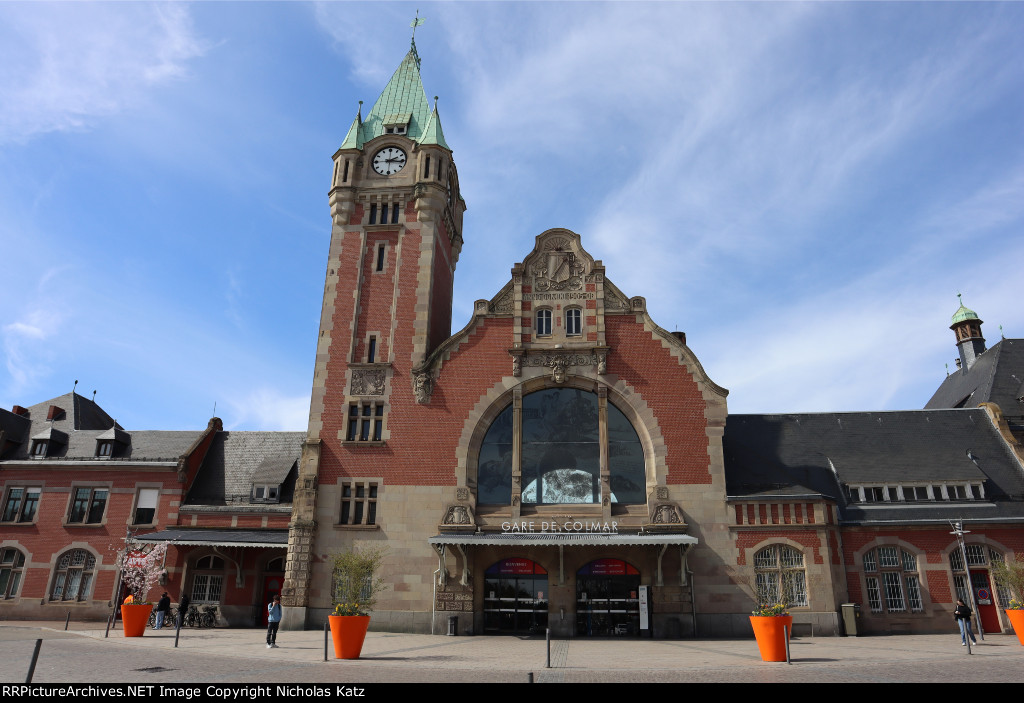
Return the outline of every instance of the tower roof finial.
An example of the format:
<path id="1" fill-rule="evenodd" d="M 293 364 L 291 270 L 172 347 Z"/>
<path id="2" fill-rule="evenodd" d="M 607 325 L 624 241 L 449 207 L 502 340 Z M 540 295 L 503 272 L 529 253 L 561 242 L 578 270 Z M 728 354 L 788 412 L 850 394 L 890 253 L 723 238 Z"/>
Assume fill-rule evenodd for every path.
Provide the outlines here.
<path id="1" fill-rule="evenodd" d="M 417 65 L 419 65 L 420 61 L 416 47 L 415 40 L 415 34 L 416 28 L 425 22 L 425 18 L 420 18 L 418 14 L 418 8 L 417 10 L 415 19 L 409 24 L 412 28 L 411 51 L 414 55 L 416 57 Z"/>

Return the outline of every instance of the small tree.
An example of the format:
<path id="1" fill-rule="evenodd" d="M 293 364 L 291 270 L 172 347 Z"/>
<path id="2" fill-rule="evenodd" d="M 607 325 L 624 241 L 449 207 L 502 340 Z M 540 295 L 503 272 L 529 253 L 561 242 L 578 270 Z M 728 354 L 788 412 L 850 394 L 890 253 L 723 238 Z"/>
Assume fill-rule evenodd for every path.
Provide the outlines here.
<path id="1" fill-rule="evenodd" d="M 142 553 L 133 547 L 139 546 L 131 541 L 127 541 L 124 549 L 118 554 L 117 565 L 121 570 L 121 578 L 132 597 L 132 602 L 145 604 L 148 593 L 156 584 L 163 570 L 163 563 L 167 548 L 166 544 L 159 544 L 147 553 Z"/>
<path id="2" fill-rule="evenodd" d="M 334 555 L 332 586 L 334 609 L 333 615 L 367 615 L 375 606 L 376 596 L 387 588 L 387 584 L 376 575 L 387 553 L 387 548 L 374 548 L 360 550 L 354 549 Z"/>
<path id="3" fill-rule="evenodd" d="M 992 575 L 999 586 L 1011 592 L 1012 597 L 1006 608 L 1013 610 L 1024 609 L 1024 562 L 1012 562 L 992 561 Z"/>

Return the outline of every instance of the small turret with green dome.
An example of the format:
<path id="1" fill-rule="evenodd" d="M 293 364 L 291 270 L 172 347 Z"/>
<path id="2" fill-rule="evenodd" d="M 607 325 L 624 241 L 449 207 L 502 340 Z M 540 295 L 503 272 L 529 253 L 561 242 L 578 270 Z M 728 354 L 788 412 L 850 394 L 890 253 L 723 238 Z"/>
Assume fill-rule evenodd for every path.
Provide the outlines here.
<path id="1" fill-rule="evenodd" d="M 953 315 L 950 329 L 954 331 L 956 338 L 956 343 L 959 350 L 959 367 L 965 370 L 970 368 L 981 354 L 986 350 L 985 341 L 981 332 L 982 321 L 977 313 L 964 305 L 961 298 L 961 294 L 957 293 L 960 305 Z"/>

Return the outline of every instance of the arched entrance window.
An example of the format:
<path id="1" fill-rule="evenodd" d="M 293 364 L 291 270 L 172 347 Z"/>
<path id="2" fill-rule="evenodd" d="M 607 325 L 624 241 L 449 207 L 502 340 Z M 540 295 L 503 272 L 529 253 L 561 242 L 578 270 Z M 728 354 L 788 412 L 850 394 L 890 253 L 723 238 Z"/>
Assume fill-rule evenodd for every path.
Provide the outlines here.
<path id="1" fill-rule="evenodd" d="M 577 603 L 577 634 L 591 636 L 635 635 L 639 633 L 640 625 L 639 600 L 640 573 L 634 566 L 620 559 L 599 559 L 590 562 L 577 572 L 576 579 Z"/>
<path id="2" fill-rule="evenodd" d="M 192 583 L 191 599 L 194 604 L 209 603 L 220 603 L 223 587 L 223 575 L 225 564 L 224 559 L 211 555 L 199 558 L 196 562 Z"/>
<path id="3" fill-rule="evenodd" d="M 575 388 L 549 388 L 526 395 L 522 398 L 520 465 L 523 504 L 595 504 L 601 502 L 602 423 L 606 429 L 609 478 L 611 503 L 643 503 L 646 499 L 646 476 L 644 452 L 637 432 L 623 413 L 611 403 L 604 403 L 597 393 Z M 492 422 L 483 439 L 478 460 L 478 500 L 479 504 L 508 505 L 512 499 L 516 431 L 514 407 L 510 404 Z"/>
<path id="4" fill-rule="evenodd" d="M 755 576 L 758 599 L 762 604 L 771 604 L 784 603 L 789 606 L 808 606 L 808 601 L 803 553 L 787 545 L 772 545 L 757 552 L 754 557 Z"/>
<path id="5" fill-rule="evenodd" d="M 548 575 L 544 568 L 531 560 L 523 558 L 508 558 L 491 565 L 485 572 L 484 595 L 484 632 L 497 633 L 523 633 L 536 634 L 544 631 L 548 624 Z"/>
<path id="6" fill-rule="evenodd" d="M 96 560 L 90 552 L 82 549 L 75 549 L 64 553 L 59 557 L 53 583 L 50 600 L 55 601 L 82 601 L 88 598 L 93 580 Z"/>

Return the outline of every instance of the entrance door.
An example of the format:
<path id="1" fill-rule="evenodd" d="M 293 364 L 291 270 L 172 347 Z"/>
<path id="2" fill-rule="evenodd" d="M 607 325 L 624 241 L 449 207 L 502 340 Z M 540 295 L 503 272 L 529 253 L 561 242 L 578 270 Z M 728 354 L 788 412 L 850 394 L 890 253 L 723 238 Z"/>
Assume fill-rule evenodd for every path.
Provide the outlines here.
<path id="1" fill-rule="evenodd" d="M 268 611 L 267 606 L 272 600 L 275 595 L 280 595 L 283 579 L 281 575 L 277 574 L 268 574 L 264 576 L 262 605 L 260 609 L 262 613 L 261 620 L 262 627 L 266 627 L 268 623 Z"/>
<path id="2" fill-rule="evenodd" d="M 548 575 L 543 567 L 528 559 L 514 558 L 500 561 L 488 568 L 485 573 L 484 596 L 484 633 L 499 634 L 542 634 L 548 625 Z"/>
<path id="3" fill-rule="evenodd" d="M 584 636 L 623 636 L 639 634 L 640 622 L 639 600 L 640 574 L 635 567 L 619 559 L 600 559 L 589 563 L 577 572 L 576 580 L 577 600 L 577 634 Z"/>
<path id="4" fill-rule="evenodd" d="M 999 633 L 1001 630 L 998 619 L 998 614 L 990 584 L 988 571 L 971 571 L 970 574 L 972 587 L 978 610 L 978 618 L 986 633 Z"/>

